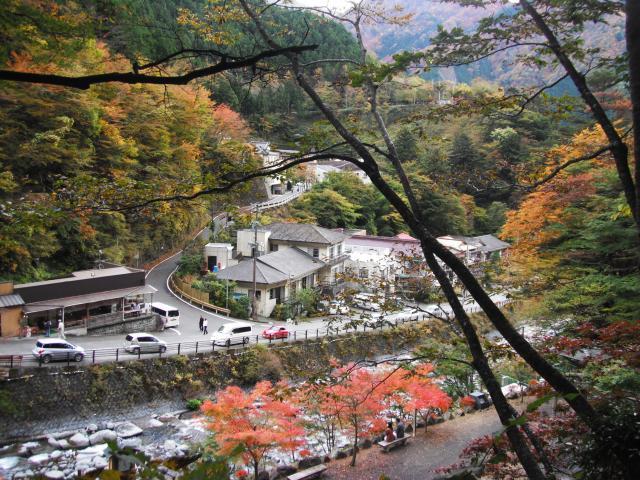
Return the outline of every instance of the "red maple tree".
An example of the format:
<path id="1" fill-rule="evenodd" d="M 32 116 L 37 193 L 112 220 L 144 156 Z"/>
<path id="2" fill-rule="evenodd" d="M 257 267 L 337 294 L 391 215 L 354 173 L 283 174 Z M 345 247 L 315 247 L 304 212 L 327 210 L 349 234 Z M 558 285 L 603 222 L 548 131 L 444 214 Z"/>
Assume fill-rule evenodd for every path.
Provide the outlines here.
<path id="1" fill-rule="evenodd" d="M 219 453 L 223 455 L 232 454 L 239 446 L 242 450 L 242 459 L 245 465 L 251 465 L 257 480 L 259 469 L 267 454 L 276 450 L 290 451 L 305 444 L 303 439 L 304 431 L 297 416 L 299 410 L 290 403 L 279 400 L 275 387 L 269 382 L 260 382 L 249 393 L 235 386 L 228 387 L 218 394 L 215 402 L 207 401 L 202 405 L 202 411 L 209 419 L 208 428 L 214 432 L 215 440 L 220 448 Z"/>

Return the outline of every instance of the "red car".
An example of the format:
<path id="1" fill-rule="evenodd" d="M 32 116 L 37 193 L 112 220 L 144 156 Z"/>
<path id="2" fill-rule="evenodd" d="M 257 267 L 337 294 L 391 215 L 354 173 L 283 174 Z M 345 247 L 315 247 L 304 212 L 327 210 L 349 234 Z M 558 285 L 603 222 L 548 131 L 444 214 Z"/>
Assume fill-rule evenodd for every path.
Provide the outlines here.
<path id="1" fill-rule="evenodd" d="M 288 338 L 290 334 L 289 330 L 283 326 L 273 325 L 263 331 L 262 334 L 263 337 L 269 339 L 275 339 Z"/>

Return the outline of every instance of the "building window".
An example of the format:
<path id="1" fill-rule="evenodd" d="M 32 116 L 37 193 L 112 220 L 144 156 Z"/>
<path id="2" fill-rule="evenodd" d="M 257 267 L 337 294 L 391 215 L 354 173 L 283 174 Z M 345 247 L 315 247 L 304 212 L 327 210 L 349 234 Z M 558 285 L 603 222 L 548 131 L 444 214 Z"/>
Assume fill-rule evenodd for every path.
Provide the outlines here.
<path id="1" fill-rule="evenodd" d="M 313 248 L 312 255 L 315 258 L 319 258 L 319 249 L 317 248 Z"/>
<path id="2" fill-rule="evenodd" d="M 367 268 L 361 268 L 359 271 L 359 277 L 363 279 L 366 278 L 368 278 L 368 272 Z"/>
<path id="3" fill-rule="evenodd" d="M 342 244 L 338 244 L 337 247 L 337 254 L 339 257 L 342 253 Z"/>
<path id="4" fill-rule="evenodd" d="M 275 252 L 278 251 L 278 245 L 276 244 L 272 244 L 271 242 L 270 246 L 270 250 L 271 252 Z"/>
<path id="5" fill-rule="evenodd" d="M 330 246 L 329 255 L 330 253 L 330 258 L 333 258 L 334 256 L 334 250 L 335 252 L 333 245 L 331 248 Z"/>
<path id="6" fill-rule="evenodd" d="M 301 284 L 302 288 L 303 289 L 307 288 L 307 277 L 303 277 L 305 278 L 302 278 Z"/>

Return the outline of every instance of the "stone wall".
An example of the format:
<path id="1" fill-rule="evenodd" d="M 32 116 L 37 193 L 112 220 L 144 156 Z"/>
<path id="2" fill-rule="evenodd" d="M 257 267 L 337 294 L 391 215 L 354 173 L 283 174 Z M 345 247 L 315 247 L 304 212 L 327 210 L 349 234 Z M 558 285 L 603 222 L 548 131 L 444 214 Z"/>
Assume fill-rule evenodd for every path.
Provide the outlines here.
<path id="1" fill-rule="evenodd" d="M 148 314 L 141 316 L 122 319 L 122 314 L 118 311 L 114 316 L 112 321 L 104 321 L 100 326 L 88 326 L 88 335 L 108 335 L 132 333 L 133 332 L 155 331 L 161 329 L 161 322 L 158 316 L 154 314 Z"/>
<path id="2" fill-rule="evenodd" d="M 296 342 L 269 347 L 263 345 L 253 346 L 243 351 L 211 352 L 190 356 L 179 356 L 94 365 L 17 370 L 12 371 L 12 379 L 0 382 L 0 440 L 18 435 L 22 428 L 32 431 L 32 423 L 45 421 L 53 416 L 79 418 L 97 414 L 121 412 L 162 400 L 178 401 L 210 395 L 217 390 L 231 384 L 249 386 L 262 379 L 276 381 L 281 378 L 302 379 L 328 370 L 330 359 L 335 358 L 344 363 L 365 358 L 376 358 L 387 354 L 408 352 L 430 333 L 429 326 L 424 322 L 376 332 L 342 335 L 338 337 Z"/>

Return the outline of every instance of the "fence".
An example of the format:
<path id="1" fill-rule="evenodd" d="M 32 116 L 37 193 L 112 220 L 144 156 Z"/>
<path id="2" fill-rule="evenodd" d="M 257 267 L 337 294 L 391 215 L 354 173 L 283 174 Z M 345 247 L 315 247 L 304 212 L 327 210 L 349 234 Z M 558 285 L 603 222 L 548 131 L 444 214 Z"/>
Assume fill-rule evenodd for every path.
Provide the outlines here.
<path id="1" fill-rule="evenodd" d="M 93 363 L 103 363 L 111 361 L 122 361 L 156 357 L 162 358 L 173 355 L 181 355 L 242 350 L 251 345 L 260 344 L 269 346 L 285 344 L 299 341 L 305 342 L 322 338 L 333 338 L 349 333 L 362 333 L 392 329 L 407 323 L 415 323 L 432 318 L 435 314 L 423 313 L 416 313 L 392 319 L 367 320 L 363 322 L 356 321 L 346 324 L 341 327 L 333 327 L 298 330 L 290 330 L 280 338 L 271 337 L 267 338 L 263 335 L 255 334 L 233 337 L 221 344 L 213 344 L 210 340 L 173 343 L 161 342 L 158 350 L 149 354 L 142 351 L 122 348 L 114 348 L 86 350 L 83 360 Z M 44 358 L 36 358 L 32 356 L 14 355 L 16 356 L 3 356 L 1 363 L 15 365 L 19 365 L 19 358 L 23 366 L 42 366 L 46 362 Z M 74 354 L 69 354 L 63 361 L 68 365 L 74 363 Z M 508 300 L 496 301 L 497 306 L 508 304 Z M 453 317 L 451 312 L 443 311 L 439 314 L 449 317 Z M 477 305 L 466 308 L 467 311 L 476 310 Z"/>
<path id="2" fill-rule="evenodd" d="M 230 310 L 226 308 L 220 307 L 209 303 L 209 294 L 195 289 L 178 278 L 175 277 L 174 272 L 172 272 L 168 279 L 169 283 L 169 287 L 172 292 L 173 293 L 183 299 L 189 301 L 189 303 L 195 304 L 205 309 L 210 310 L 216 313 L 221 313 L 227 316 L 230 314 Z"/>
<path id="3" fill-rule="evenodd" d="M 426 319 L 430 316 L 424 313 L 411 315 L 390 320 L 367 321 L 361 324 L 353 324 L 340 327 L 334 327 L 298 330 L 289 330 L 286 336 L 277 337 L 268 337 L 258 334 L 232 337 L 222 342 L 214 344 L 211 340 L 170 343 L 161 342 L 155 352 L 144 352 L 134 346 L 126 348 L 111 348 L 86 350 L 80 362 L 88 362 L 92 364 L 140 359 L 145 358 L 163 358 L 169 356 L 218 352 L 241 351 L 252 345 L 260 344 L 268 346 L 275 346 L 300 341 L 304 342 L 316 340 L 322 338 L 333 338 L 349 333 L 363 333 L 395 328 L 408 323 L 416 323 Z M 46 354 L 37 358 L 33 356 L 4 356 L 4 364 L 19 365 L 18 358 L 20 358 L 23 367 L 41 367 L 45 364 L 56 361 L 64 363 L 68 366 L 76 363 L 76 352 L 70 352 L 65 356 L 54 358 L 45 358 Z"/>

